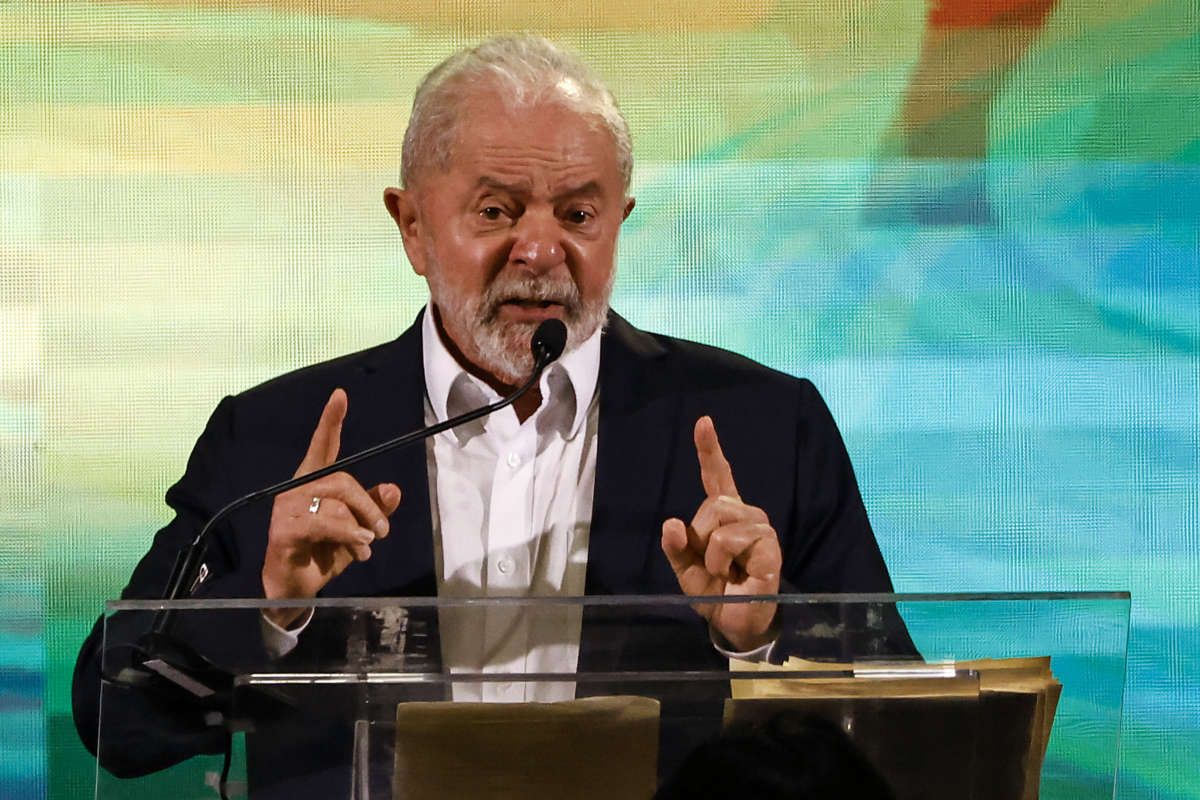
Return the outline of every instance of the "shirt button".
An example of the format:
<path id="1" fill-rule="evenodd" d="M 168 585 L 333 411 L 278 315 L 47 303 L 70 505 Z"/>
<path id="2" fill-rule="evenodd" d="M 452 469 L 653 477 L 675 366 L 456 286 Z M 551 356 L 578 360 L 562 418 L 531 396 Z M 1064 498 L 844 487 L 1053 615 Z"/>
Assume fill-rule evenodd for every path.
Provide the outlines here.
<path id="1" fill-rule="evenodd" d="M 497 562 L 497 567 L 501 574 L 507 575 L 514 569 L 515 564 L 512 558 L 508 556 L 504 556 Z"/>
<path id="2" fill-rule="evenodd" d="M 522 460 L 520 454 L 513 452 L 507 456 L 506 462 L 509 467 L 514 469 L 520 466 Z"/>

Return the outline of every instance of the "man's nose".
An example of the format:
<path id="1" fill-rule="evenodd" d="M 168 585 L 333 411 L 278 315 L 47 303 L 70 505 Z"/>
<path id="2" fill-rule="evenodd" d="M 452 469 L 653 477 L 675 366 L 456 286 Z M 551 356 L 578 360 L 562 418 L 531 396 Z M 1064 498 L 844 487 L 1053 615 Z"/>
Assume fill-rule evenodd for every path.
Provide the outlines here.
<path id="1" fill-rule="evenodd" d="M 553 214 L 527 212 L 522 216 L 514 230 L 515 238 L 510 254 L 510 261 L 535 272 L 544 272 L 561 264 L 564 258 L 564 250 L 561 238 L 562 230 Z"/>

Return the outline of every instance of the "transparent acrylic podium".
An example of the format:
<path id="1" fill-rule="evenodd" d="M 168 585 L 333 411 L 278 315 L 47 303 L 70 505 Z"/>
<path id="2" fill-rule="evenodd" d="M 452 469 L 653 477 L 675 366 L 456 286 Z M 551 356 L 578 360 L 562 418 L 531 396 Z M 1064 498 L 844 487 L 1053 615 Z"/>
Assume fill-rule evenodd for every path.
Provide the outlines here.
<path id="1" fill-rule="evenodd" d="M 722 795 L 722 781 L 734 780 L 745 796 L 763 796 L 793 781 L 818 782 L 834 796 L 869 796 L 881 784 L 896 798 L 1004 800 L 1113 798 L 1121 722 L 1130 602 L 1127 593 L 947 595 L 791 595 L 726 600 L 646 596 L 442 601 L 425 598 L 321 599 L 294 647 L 264 637 L 261 611 L 280 602 L 232 600 L 176 601 L 167 637 L 145 637 L 168 604 L 144 600 L 107 604 L 95 798 L 217 799 L 223 782 L 227 798 L 380 800 L 435 797 L 690 797 Z M 750 605 L 776 604 L 773 642 L 748 662 L 723 655 L 695 606 L 735 616 Z M 113 777 L 137 773 L 175 761 L 182 762 L 140 777 Z M 231 762 L 222 782 L 226 748 Z"/>

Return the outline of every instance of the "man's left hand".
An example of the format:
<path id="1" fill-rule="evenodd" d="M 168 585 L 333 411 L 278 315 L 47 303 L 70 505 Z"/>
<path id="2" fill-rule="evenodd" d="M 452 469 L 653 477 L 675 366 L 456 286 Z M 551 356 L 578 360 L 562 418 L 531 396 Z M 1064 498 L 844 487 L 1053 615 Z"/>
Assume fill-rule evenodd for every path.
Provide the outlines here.
<path id="1" fill-rule="evenodd" d="M 689 525 L 676 517 L 663 522 L 661 544 L 683 591 L 689 595 L 735 596 L 779 593 L 782 558 L 778 537 L 765 512 L 742 501 L 733 478 L 732 470 L 723 453 L 711 417 L 703 416 L 695 424 L 694 438 L 705 497 Z M 749 651 L 769 642 L 776 609 L 775 603 L 723 603 L 696 608 L 737 651 Z"/>

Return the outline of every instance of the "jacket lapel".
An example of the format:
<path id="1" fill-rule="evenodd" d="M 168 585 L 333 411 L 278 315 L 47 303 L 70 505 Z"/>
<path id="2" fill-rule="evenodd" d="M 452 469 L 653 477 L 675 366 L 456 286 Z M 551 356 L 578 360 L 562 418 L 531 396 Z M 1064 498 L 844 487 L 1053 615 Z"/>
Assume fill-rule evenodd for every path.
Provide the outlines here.
<path id="1" fill-rule="evenodd" d="M 397 484 L 403 493 L 400 505 L 390 518 L 390 535 L 374 544 L 372 559 L 351 565 L 330 588 L 333 595 L 435 596 L 436 588 L 425 446 L 414 444 L 369 460 L 355 474 L 365 488 L 387 480 Z M 360 366 L 359 384 L 351 390 L 345 440 L 354 426 L 356 446 L 360 449 L 420 428 L 424 423 L 424 383 L 421 338 L 421 316 L 391 345 Z M 359 420 L 365 428 L 356 427 Z"/>
<path id="2" fill-rule="evenodd" d="M 679 396 L 661 389 L 667 379 L 657 366 L 665 351 L 655 339 L 636 329 L 612 311 L 602 344 L 600 371 L 600 410 L 596 477 L 586 583 L 586 594 L 635 594 L 655 590 L 649 579 L 651 560 L 658 553 L 662 520 L 657 519 L 669 455 L 674 451 L 677 426 L 671 423 L 678 414 Z"/>

